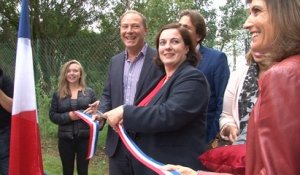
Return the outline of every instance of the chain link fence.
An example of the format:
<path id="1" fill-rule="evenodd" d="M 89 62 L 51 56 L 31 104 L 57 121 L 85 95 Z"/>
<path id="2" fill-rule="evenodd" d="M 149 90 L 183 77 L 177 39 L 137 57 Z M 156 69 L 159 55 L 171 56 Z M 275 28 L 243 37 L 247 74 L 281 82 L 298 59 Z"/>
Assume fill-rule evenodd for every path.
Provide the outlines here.
<path id="1" fill-rule="evenodd" d="M 124 48 L 118 34 L 106 36 L 96 34 L 92 36 L 83 36 L 64 39 L 44 39 L 42 40 L 38 39 L 32 41 L 32 48 L 34 65 L 35 79 L 36 84 L 46 95 L 51 96 L 53 92 L 57 89 L 57 84 L 60 68 L 66 61 L 73 59 L 78 60 L 83 66 L 87 74 L 87 85 L 95 90 L 98 96 L 100 97 L 106 77 L 109 61 L 112 56 L 122 51 Z M 14 78 L 14 72 L 16 52 L 16 42 L 9 43 L 0 43 L 0 66 L 10 77 Z"/>

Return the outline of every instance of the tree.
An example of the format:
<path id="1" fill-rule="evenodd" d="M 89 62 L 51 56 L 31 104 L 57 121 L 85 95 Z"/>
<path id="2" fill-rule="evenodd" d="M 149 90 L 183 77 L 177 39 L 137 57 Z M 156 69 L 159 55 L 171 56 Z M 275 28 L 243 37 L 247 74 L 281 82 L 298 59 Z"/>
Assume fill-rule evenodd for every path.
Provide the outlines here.
<path id="1" fill-rule="evenodd" d="M 100 7 L 105 8 L 109 5 L 105 0 L 76 0 L 72 1 L 62 0 L 30 0 L 30 13 L 32 33 L 32 39 L 40 38 L 41 39 L 48 37 L 55 38 L 63 38 L 73 36 L 79 33 L 82 29 L 86 28 L 98 19 L 96 17 L 100 10 Z M 1 25 L 5 34 L 9 32 L 15 34 L 18 28 L 19 11 L 17 7 L 20 5 L 20 0 L 15 1 L 6 1 L 8 2 L 1 1 L 0 3 Z M 13 31 L 8 30 L 13 28 Z"/>
<path id="2" fill-rule="evenodd" d="M 0 3 L 0 24 L 1 28 L 0 35 L 0 40 L 3 42 L 14 42 L 17 36 L 18 25 L 18 21 L 19 15 L 18 17 L 19 12 L 17 10 L 16 6 L 17 6 L 19 2 L 17 1 L 7 1 L 1 0 Z"/>
<path id="3" fill-rule="evenodd" d="M 222 8 L 224 15 L 220 25 L 219 39 L 219 43 L 216 42 L 217 34 L 217 21 L 216 9 L 212 7 L 213 0 L 188 0 L 184 1 L 180 0 L 115 0 L 76 0 L 72 1 L 66 0 L 30 0 L 30 17 L 31 21 L 33 50 L 35 65 L 36 74 L 44 89 L 48 90 L 51 85 L 51 75 L 58 72 L 60 64 L 66 60 L 71 58 L 82 59 L 91 53 L 91 58 L 99 57 L 96 64 L 102 63 L 103 59 L 109 59 L 108 56 L 115 54 L 121 51 L 123 47 L 119 34 L 119 17 L 128 9 L 134 9 L 144 14 L 148 18 L 149 30 L 147 40 L 150 45 L 154 47 L 154 40 L 159 29 L 164 25 L 168 23 L 178 21 L 179 12 L 185 9 L 196 9 L 205 17 L 209 32 L 203 43 L 209 47 L 213 47 L 219 44 L 221 48 L 234 46 L 233 41 L 238 42 L 237 26 L 241 27 L 240 22 L 241 21 L 240 15 L 245 10 L 238 5 L 238 0 L 228 0 L 226 5 Z M 21 0 L 3 2 L 4 0 L 0 2 L 0 38 L 2 42 L 8 42 L 15 45 L 17 35 L 19 14 L 18 7 Z M 97 44 L 90 46 L 89 41 L 82 39 L 85 38 L 93 38 Z M 14 48 L 8 46 L 8 53 L 14 53 Z M 100 33 L 95 33 L 93 29 L 97 29 Z M 83 40 L 77 41 L 75 36 Z M 99 38 L 105 38 L 104 42 Z M 95 75 L 97 70 L 93 68 Z M 76 46 L 77 43 L 82 46 Z"/>
<path id="4" fill-rule="evenodd" d="M 242 51 L 240 46 L 244 43 L 244 40 L 245 36 L 242 29 L 242 26 L 247 16 L 244 4 L 239 0 L 227 0 L 227 3 L 222 7 L 220 7 L 221 13 L 222 13 L 222 17 L 219 26 L 219 39 L 220 37 L 219 44 L 221 51 L 225 48 L 231 52 L 233 57 L 233 70 L 235 70 L 236 60 L 237 55 Z"/>
<path id="5" fill-rule="evenodd" d="M 217 18 L 216 9 L 212 7 L 213 0 L 195 0 L 196 8 L 196 9 L 200 9 L 200 13 L 202 14 L 205 19 L 207 27 L 208 33 L 207 31 L 207 35 L 204 41 L 202 42 L 208 47 L 213 47 L 217 44 L 216 41 L 217 25 L 217 21 L 216 16 Z"/>
<path id="6" fill-rule="evenodd" d="M 202 9 L 198 11 L 203 14 L 207 21 L 208 26 L 210 30 L 209 34 L 205 41 L 208 46 L 212 46 L 215 44 L 216 32 L 217 29 L 215 20 L 216 16 L 215 9 L 210 7 L 212 3 L 212 0 L 206 0 L 200 1 L 188 0 L 184 1 L 178 0 L 163 0 L 165 1 L 157 0 L 127 0 L 122 2 L 118 1 L 112 1 L 115 3 L 110 5 L 113 6 L 108 12 L 101 13 L 99 30 L 104 32 L 111 31 L 112 27 L 116 28 L 119 24 L 118 17 L 128 9 L 134 9 L 140 12 L 145 15 L 148 20 L 149 28 L 147 39 L 150 45 L 154 46 L 155 37 L 161 27 L 166 24 L 172 22 L 178 21 L 178 16 L 181 11 L 187 9 Z M 106 25 L 108 24 L 114 24 L 112 25 Z"/>

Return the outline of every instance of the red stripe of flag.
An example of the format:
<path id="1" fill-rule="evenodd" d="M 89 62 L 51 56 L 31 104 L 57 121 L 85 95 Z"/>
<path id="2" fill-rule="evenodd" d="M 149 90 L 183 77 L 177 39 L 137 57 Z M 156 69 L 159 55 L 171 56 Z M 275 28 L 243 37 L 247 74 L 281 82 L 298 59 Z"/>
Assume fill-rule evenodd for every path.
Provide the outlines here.
<path id="1" fill-rule="evenodd" d="M 43 174 L 42 159 L 41 154 L 40 141 L 38 125 L 36 121 L 36 111 L 26 111 L 12 116 L 11 140 L 10 147 L 10 154 L 9 175 L 32 175 Z"/>

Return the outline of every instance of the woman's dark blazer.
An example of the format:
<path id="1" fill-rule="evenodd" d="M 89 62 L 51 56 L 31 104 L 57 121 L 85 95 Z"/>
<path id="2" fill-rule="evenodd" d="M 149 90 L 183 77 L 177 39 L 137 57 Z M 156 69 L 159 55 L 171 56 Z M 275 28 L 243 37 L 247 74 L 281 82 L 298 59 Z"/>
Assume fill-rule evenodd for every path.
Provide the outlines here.
<path id="1" fill-rule="evenodd" d="M 139 147 L 148 155 L 158 161 L 168 164 L 177 164 L 189 167 L 195 169 L 203 169 L 196 157 L 206 151 L 206 121 L 208 102 L 210 95 L 209 86 L 204 74 L 189 64 L 187 63 L 183 63 L 152 100 L 146 107 L 140 107 L 128 105 L 124 106 L 124 113 L 123 120 L 124 128 L 128 131 L 135 132 L 136 136 L 134 139 Z"/>

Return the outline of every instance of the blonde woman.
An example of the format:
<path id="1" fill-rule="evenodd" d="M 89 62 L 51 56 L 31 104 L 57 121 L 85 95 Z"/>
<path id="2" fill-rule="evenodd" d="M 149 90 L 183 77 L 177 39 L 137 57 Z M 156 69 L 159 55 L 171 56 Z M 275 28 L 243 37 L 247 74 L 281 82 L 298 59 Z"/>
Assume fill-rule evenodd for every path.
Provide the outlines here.
<path id="1" fill-rule="evenodd" d="M 76 162 L 77 171 L 78 175 L 88 175 L 88 168 L 89 160 L 86 160 L 87 152 L 88 148 L 89 134 L 89 127 L 86 123 L 73 113 L 73 111 L 80 110 L 85 110 L 92 103 L 96 101 L 95 91 L 86 86 L 85 79 L 86 75 L 83 68 L 79 62 L 75 60 L 72 60 L 67 62 L 62 66 L 59 78 L 58 90 L 53 94 L 49 115 L 52 122 L 58 125 L 58 147 L 63 168 L 63 175 L 73 175 L 75 158 Z"/>

